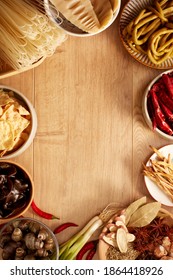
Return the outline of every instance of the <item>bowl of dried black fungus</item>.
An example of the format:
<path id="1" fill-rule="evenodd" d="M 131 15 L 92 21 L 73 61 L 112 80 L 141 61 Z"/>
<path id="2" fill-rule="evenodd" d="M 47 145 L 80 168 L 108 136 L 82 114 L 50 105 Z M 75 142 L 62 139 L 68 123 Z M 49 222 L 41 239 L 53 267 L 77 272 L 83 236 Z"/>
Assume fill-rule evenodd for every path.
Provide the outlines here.
<path id="1" fill-rule="evenodd" d="M 34 184 L 32 179 L 30 175 L 25 168 L 18 164 L 14 162 L 10 161 L 0 161 L 0 224 L 5 223 L 24 214 L 30 206 L 33 199 Z"/>
<path id="2" fill-rule="evenodd" d="M 35 219 L 31 218 L 26 218 L 17 218 L 7 223 L 1 228 L 0 233 L 0 259 L 3 260 L 54 260 L 58 259 L 59 255 L 59 246 L 56 237 L 49 227 L 43 223 Z"/>

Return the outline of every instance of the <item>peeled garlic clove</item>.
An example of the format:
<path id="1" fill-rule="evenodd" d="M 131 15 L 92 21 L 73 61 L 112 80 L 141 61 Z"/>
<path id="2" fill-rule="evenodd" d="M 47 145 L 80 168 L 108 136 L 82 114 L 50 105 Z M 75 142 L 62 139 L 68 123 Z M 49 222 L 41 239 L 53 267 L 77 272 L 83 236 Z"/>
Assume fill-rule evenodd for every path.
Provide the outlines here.
<path id="1" fill-rule="evenodd" d="M 116 224 L 110 223 L 106 225 L 108 226 L 107 227 L 110 232 L 115 232 L 117 228 L 115 225 Z"/>
<path id="2" fill-rule="evenodd" d="M 119 216 L 119 217 L 125 225 L 125 215 L 123 214 Z"/>
<path id="3" fill-rule="evenodd" d="M 127 233 L 128 231 L 128 230 L 124 223 L 121 221 L 117 221 L 116 224 L 117 227 L 122 227 Z"/>
<path id="4" fill-rule="evenodd" d="M 173 257 L 173 241 L 170 246 L 169 252 L 169 256 L 172 257 Z"/>
<path id="5" fill-rule="evenodd" d="M 114 232 L 110 232 L 106 234 L 106 236 L 112 238 L 112 239 L 116 239 L 116 233 Z"/>
<path id="6" fill-rule="evenodd" d="M 104 233 L 108 232 L 108 230 L 107 226 L 105 226 L 102 231 L 102 233 Z"/>
<path id="7" fill-rule="evenodd" d="M 117 244 L 120 251 L 120 252 L 125 253 L 127 252 L 127 235 L 126 231 L 122 228 L 118 228 L 117 232 L 116 237 Z"/>
<path id="8" fill-rule="evenodd" d="M 170 250 L 171 245 L 171 241 L 169 237 L 167 236 L 163 238 L 162 242 L 162 246 L 168 251 Z"/>
<path id="9" fill-rule="evenodd" d="M 167 251 L 165 249 L 162 245 L 158 245 L 155 249 L 154 251 L 154 255 L 159 258 L 163 257 L 163 256 L 167 255 Z"/>
<path id="10" fill-rule="evenodd" d="M 166 256 L 164 256 L 159 260 L 173 260 L 173 257 L 168 256 L 164 255 Z"/>

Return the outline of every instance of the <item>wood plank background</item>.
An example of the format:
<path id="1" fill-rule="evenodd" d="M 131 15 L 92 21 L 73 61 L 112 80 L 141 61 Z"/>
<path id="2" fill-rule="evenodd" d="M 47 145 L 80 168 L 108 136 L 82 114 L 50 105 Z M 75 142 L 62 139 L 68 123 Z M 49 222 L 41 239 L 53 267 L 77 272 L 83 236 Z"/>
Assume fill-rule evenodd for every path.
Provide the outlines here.
<path id="1" fill-rule="evenodd" d="M 154 134 L 145 123 L 142 113 L 141 106 L 144 89 L 151 80 L 162 71 L 147 68 L 136 61 L 127 53 L 121 42 L 118 29 L 120 14 L 114 23 L 105 31 L 95 36 L 83 38 L 69 36 L 66 42 L 61 45 L 53 56 L 48 58 L 36 68 L 20 74 L 0 80 L 1 84 L 12 86 L 25 94 L 35 107 L 38 119 L 38 130 L 33 143 L 28 150 L 13 160 L 24 165 L 33 177 L 35 185 L 35 193 L 34 198 L 37 205 L 46 211 L 51 212 L 60 217 L 60 221 L 49 221 L 39 218 L 53 229 L 58 224 L 71 221 L 78 224 L 79 228 L 69 229 L 57 236 L 60 243 L 65 240 L 73 233 L 84 226 L 86 222 L 112 202 L 125 206 L 134 200 L 146 194 L 150 200 L 151 198 L 144 184 L 142 172 L 142 163 L 146 161 L 152 153 L 148 145 L 152 145 L 158 148 L 171 142 Z M 30 208 L 27 215 L 36 217 Z M 127 1 L 122 1 L 122 8 Z M 172 212 L 172 208 L 166 207 Z"/>

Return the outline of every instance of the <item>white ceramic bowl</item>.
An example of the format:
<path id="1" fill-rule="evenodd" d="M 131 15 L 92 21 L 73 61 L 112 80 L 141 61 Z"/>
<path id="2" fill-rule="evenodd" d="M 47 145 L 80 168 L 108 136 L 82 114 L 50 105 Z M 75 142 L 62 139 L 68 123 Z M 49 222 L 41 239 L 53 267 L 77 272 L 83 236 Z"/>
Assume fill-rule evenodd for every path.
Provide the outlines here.
<path id="1" fill-rule="evenodd" d="M 59 28 L 63 29 L 68 35 L 82 37 L 92 36 L 98 34 L 106 29 L 114 22 L 118 15 L 120 10 L 121 4 L 121 0 L 119 0 L 117 8 L 115 12 L 114 13 L 113 17 L 109 23 L 102 29 L 101 29 L 96 33 L 87 33 L 78 28 L 67 20 L 62 14 L 60 14 L 49 0 L 44 0 L 44 7 L 47 14 L 51 21 L 55 22 Z"/>
<path id="2" fill-rule="evenodd" d="M 149 92 L 152 87 L 156 82 L 158 80 L 162 77 L 163 74 L 167 74 L 168 73 L 173 72 L 173 70 L 168 70 L 164 72 L 163 72 L 160 74 L 150 82 L 145 91 L 143 96 L 142 103 L 142 110 L 144 118 L 149 127 L 160 136 L 168 140 L 172 140 L 173 142 L 173 135 L 169 135 L 157 128 L 154 131 L 153 129 L 152 122 L 148 112 L 147 105 L 147 97 Z"/>
<path id="3" fill-rule="evenodd" d="M 7 260 L 14 260 L 15 258 L 15 251 L 13 250 L 8 254 L 7 248 L 4 247 L 11 245 L 8 241 L 6 243 L 2 241 L 3 236 L 8 235 L 15 229 L 13 228 L 20 228 L 22 231 L 24 237 L 27 233 L 31 233 L 35 235 L 36 239 L 37 238 L 39 230 L 42 229 L 46 230 L 48 237 L 52 239 L 53 241 L 53 248 L 51 253 L 47 248 L 48 253 L 50 256 L 50 260 L 57 260 L 59 257 L 59 245 L 55 235 L 54 234 L 49 227 L 40 221 L 37 220 L 32 218 L 26 217 L 28 218 L 18 218 L 11 221 L 4 225 L 0 231 L 0 247 L 1 245 L 0 252 L 0 258 L 2 261 L 3 257 L 3 250 L 7 252 L 5 255 Z M 21 246 L 23 245 L 25 249 L 25 254 L 28 254 L 27 260 L 35 258 L 37 260 L 41 260 L 42 258 L 43 257 L 36 256 L 36 249 L 31 250 L 26 248 L 25 242 L 23 236 L 22 239 L 17 242 L 15 241 L 11 241 L 14 245 L 15 243 L 13 242 L 20 243 L 22 244 L 16 246 Z M 46 243 L 43 239 L 43 243 L 45 244 Z M 11 253 L 11 256 L 7 256 L 10 255 Z"/>
<path id="4" fill-rule="evenodd" d="M 25 105 L 26 109 L 30 112 L 31 118 L 31 129 L 27 139 L 17 150 L 13 151 L 13 149 L 10 153 L 10 151 L 2 156 L 1 159 L 10 159 L 14 157 L 18 156 L 24 152 L 31 144 L 32 143 L 36 133 L 37 129 L 37 116 L 34 107 L 25 95 L 19 91 L 11 87 L 0 85 L 0 89 L 3 89 L 3 91 L 7 92 L 7 93 L 11 91 L 14 93 L 14 97 L 19 100 L 19 104 L 20 102 L 20 101 Z"/>

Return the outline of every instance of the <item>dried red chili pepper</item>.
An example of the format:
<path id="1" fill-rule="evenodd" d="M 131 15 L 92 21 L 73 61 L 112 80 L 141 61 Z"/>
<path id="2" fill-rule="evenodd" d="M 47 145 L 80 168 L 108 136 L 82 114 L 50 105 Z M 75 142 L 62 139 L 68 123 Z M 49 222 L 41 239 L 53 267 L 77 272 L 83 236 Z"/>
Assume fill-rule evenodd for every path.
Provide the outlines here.
<path id="1" fill-rule="evenodd" d="M 151 118 L 153 130 L 157 129 L 156 128 L 156 122 L 154 110 L 151 98 L 150 94 L 147 99 L 147 107 L 150 118 Z"/>
<path id="2" fill-rule="evenodd" d="M 49 220 L 54 219 L 60 219 L 52 214 L 48 213 L 44 211 L 39 208 L 38 207 L 35 203 L 36 202 L 32 201 L 31 206 L 34 212 L 41 217 L 42 217 Z"/>
<path id="3" fill-rule="evenodd" d="M 67 223 L 62 224 L 55 228 L 53 232 L 54 232 L 54 234 L 60 233 L 62 231 L 69 227 L 77 227 L 78 225 L 74 223 L 69 222 Z"/>
<path id="4" fill-rule="evenodd" d="M 98 240 L 93 240 L 95 241 L 89 241 L 83 246 L 79 252 L 76 257 L 76 260 L 82 260 L 85 254 L 89 251 L 93 249 L 95 249 L 96 246 L 98 242 Z"/>
<path id="5" fill-rule="evenodd" d="M 155 116 L 157 127 L 166 133 L 170 135 L 172 135 L 173 133 L 173 131 L 165 120 L 164 114 L 163 114 L 159 105 L 158 99 L 156 93 L 152 90 L 150 90 L 150 92 L 154 108 L 155 112 Z"/>
<path id="6" fill-rule="evenodd" d="M 6 223 L 2 223 L 1 225 L 0 223 L 0 229 L 3 228 L 4 225 L 6 225 Z"/>
<path id="7" fill-rule="evenodd" d="M 164 105 L 165 104 L 172 112 L 173 110 L 173 101 L 168 95 L 164 89 L 163 87 L 162 90 L 161 89 L 158 93 L 157 91 L 157 95 L 159 99 L 160 101 L 161 99 L 161 103 L 162 101 Z"/>
<path id="8" fill-rule="evenodd" d="M 167 119 L 172 122 L 173 120 L 173 114 L 169 108 L 164 104 L 163 103 L 162 101 L 159 101 L 159 103 L 164 114 Z"/>
<path id="9" fill-rule="evenodd" d="M 86 260 L 92 260 L 96 252 L 96 248 L 94 248 L 90 250 L 86 256 Z"/>
<path id="10" fill-rule="evenodd" d="M 170 78 L 167 74 L 163 74 L 162 77 L 163 82 L 168 92 L 171 99 L 173 99 L 173 86 L 172 82 Z"/>

